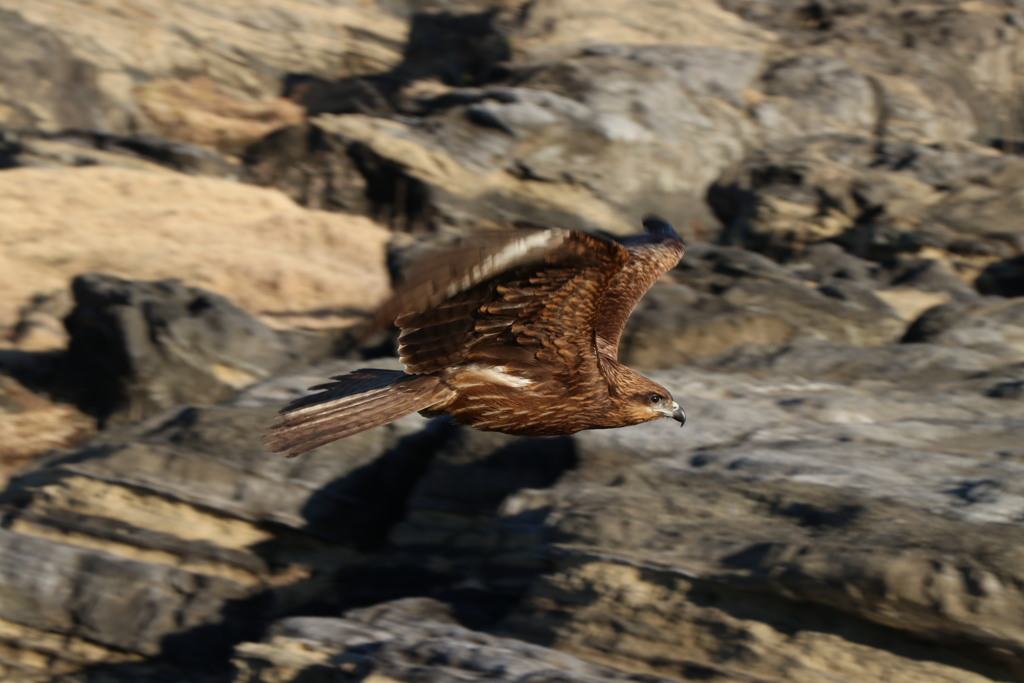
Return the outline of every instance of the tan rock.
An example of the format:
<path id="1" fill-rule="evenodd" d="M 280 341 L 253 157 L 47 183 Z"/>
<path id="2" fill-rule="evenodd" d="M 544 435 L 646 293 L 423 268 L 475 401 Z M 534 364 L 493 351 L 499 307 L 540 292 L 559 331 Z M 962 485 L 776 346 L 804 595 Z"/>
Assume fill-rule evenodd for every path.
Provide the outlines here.
<path id="1" fill-rule="evenodd" d="M 70 405 L 56 403 L 31 392 L 11 377 L 0 375 L 0 488 L 4 485 L 11 472 L 23 465 L 37 455 L 50 449 L 68 446 L 77 442 L 95 431 L 93 421 Z"/>
<path id="2" fill-rule="evenodd" d="M 188 139 L 222 130 L 223 138 L 203 141 L 235 147 L 244 128 L 255 134 L 280 93 L 282 79 L 288 73 L 308 73 L 331 79 L 386 71 L 398 63 L 406 25 L 401 19 L 367 6 L 342 6 L 302 0 L 206 3 L 153 0 L 58 0 L 42 3 L 0 0 L 0 7 L 20 20 L 10 39 L 33 43 L 11 53 L 24 62 L 24 73 L 41 77 L 58 75 L 68 83 L 67 93 L 42 81 L 43 87 L 31 87 L 38 78 L 6 78 L 0 81 L 0 100 L 19 102 L 20 108 L 0 112 L 7 125 L 56 129 L 72 126 L 96 127 L 117 132 L 182 132 L 181 123 L 199 128 L 186 133 Z M 201 74 L 215 87 L 203 98 L 194 80 L 175 81 L 183 75 Z M 49 48 L 45 56 L 33 57 L 33 51 L 43 38 Z M 176 115 L 172 113 L 171 101 L 183 106 Z M 69 99 L 81 98 L 80 107 L 69 106 Z"/>
<path id="3" fill-rule="evenodd" d="M 29 683 L 50 681 L 54 675 L 71 673 L 85 666 L 103 663 L 109 664 L 136 661 L 142 658 L 137 655 L 119 652 L 115 649 L 104 647 L 84 638 L 50 632 L 0 618 L 0 676 L 3 680 Z"/>
<path id="4" fill-rule="evenodd" d="M 302 209 L 276 190 L 258 188 L 225 180 L 111 168 L 13 169 L 0 178 L 0 338 L 8 338 L 18 308 L 36 292 L 65 288 L 71 277 L 84 272 L 105 272 L 132 279 L 178 278 L 225 295 L 273 325 L 337 326 L 351 322 L 385 295 L 389 285 L 384 253 L 388 232 L 365 218 Z"/>
<path id="5" fill-rule="evenodd" d="M 515 46 L 525 50 L 560 48 L 590 44 L 606 44 L 657 45 L 662 44 L 731 47 L 741 43 L 750 49 L 766 48 L 776 40 L 774 34 L 744 20 L 716 4 L 690 0 L 668 4 L 652 0 L 618 0 L 601 4 L 599 9 L 584 0 L 562 0 L 531 6 L 522 32 L 523 40 Z"/>
<path id="6" fill-rule="evenodd" d="M 611 666 L 667 676 L 693 662 L 725 663 L 728 670 L 757 680 L 799 683 L 874 681 L 890 681 L 902 683 L 982 683 L 993 679 L 962 669 L 878 649 L 814 628 L 787 633 L 759 620 L 776 607 L 753 592 L 735 600 L 714 586 L 676 571 L 592 561 L 563 567 L 532 600 L 534 605 L 558 609 L 560 597 L 581 594 L 592 596 L 585 605 L 574 604 L 572 608 L 577 617 L 562 625 L 545 624 L 557 634 L 553 648 Z"/>
<path id="7" fill-rule="evenodd" d="M 252 143 L 280 127 L 301 122 L 306 114 L 303 107 L 285 98 L 247 99 L 220 86 L 206 76 L 190 79 L 163 79 L 149 82 L 138 87 L 135 94 L 141 107 L 158 133 L 166 138 L 217 149 L 227 153 L 239 155 Z"/>
<path id="8" fill-rule="evenodd" d="M 946 303 L 951 299 L 950 295 L 945 292 L 931 292 L 908 288 L 895 287 L 876 291 L 875 295 L 887 304 L 905 321 L 913 321 L 925 311 L 932 307 Z"/>

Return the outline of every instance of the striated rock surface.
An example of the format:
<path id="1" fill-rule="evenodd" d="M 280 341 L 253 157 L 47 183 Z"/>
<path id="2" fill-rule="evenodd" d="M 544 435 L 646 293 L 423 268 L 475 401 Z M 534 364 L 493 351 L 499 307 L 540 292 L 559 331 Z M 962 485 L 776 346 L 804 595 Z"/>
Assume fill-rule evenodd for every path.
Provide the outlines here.
<path id="1" fill-rule="evenodd" d="M 679 371 L 660 380 L 683 390 L 693 429 L 684 446 L 667 444 L 660 433 L 643 440 L 621 433 L 583 435 L 576 443 L 581 464 L 617 457 L 624 466 L 613 478 L 555 487 L 548 497 L 553 567 L 532 589 L 528 598 L 503 625 L 506 630 L 592 659 L 669 675 L 682 663 L 698 660 L 769 680 L 1015 680 L 1022 676 L 1019 572 L 1022 543 L 1019 435 L 1022 417 L 1013 402 L 982 398 L 985 383 L 933 382 L 909 389 L 901 378 L 866 378 L 851 384 L 791 376 L 787 382 Z M 838 347 L 828 355 L 842 358 L 848 352 Z"/>
<path id="2" fill-rule="evenodd" d="M 208 671 L 235 643 L 236 680 L 288 680 L 289 672 L 369 671 L 400 677 L 414 664 L 443 678 L 469 642 L 485 670 L 501 671 L 500 651 L 519 647 L 578 674 L 578 660 L 468 631 L 472 628 L 536 643 L 609 668 L 593 676 L 613 678 L 640 671 L 678 680 L 1015 680 L 1024 648 L 1022 578 L 1024 463 L 1017 436 L 1024 427 L 1016 399 L 992 390 L 1021 381 L 1020 366 L 986 354 L 962 372 L 889 374 L 890 360 L 873 375 L 857 362 L 881 362 L 873 351 L 833 345 L 793 347 L 788 353 L 805 375 L 786 368 L 786 352 L 775 352 L 771 375 L 690 369 L 654 375 L 684 398 L 690 419 L 683 432 L 660 425 L 539 440 L 484 434 L 412 417 L 292 460 L 268 457 L 259 445 L 259 430 L 288 393 L 355 362 L 259 385 L 230 405 L 176 410 L 101 436 L 76 451 L 53 454 L 13 480 L 3 498 L 7 571 L 2 574 L 4 642 L 22 652 L 45 651 L 45 633 L 57 632 L 89 644 L 96 662 L 116 651 Z M 325 615 L 406 596 L 433 596 L 449 605 L 456 624 L 383 608 L 318 622 L 284 621 L 264 633 L 263 624 L 290 613 Z M 143 582 L 154 605 L 142 623 L 106 620 L 130 594 L 112 588 L 122 581 Z M 73 602 L 51 587 L 63 581 L 83 586 Z M 165 623 L 163 609 L 186 611 Z M 928 354 L 902 345 L 916 359 Z M 86 612 L 86 624 L 67 616 Z"/>
<path id="3" fill-rule="evenodd" d="M 296 617 L 285 619 L 273 626 L 264 643 L 245 643 L 239 647 L 234 661 L 239 670 L 235 680 L 242 682 L 263 682 L 301 679 L 342 680 L 344 676 L 359 677 L 368 676 L 378 680 L 449 680 L 610 681 L 646 681 L 662 683 L 673 679 L 634 673 L 594 664 L 554 650 L 512 639 L 496 637 L 464 628 L 452 617 L 444 604 L 427 599 L 406 599 L 347 613 L 344 618 Z M 693 673 L 706 676 L 714 670 L 694 667 Z M 716 676 L 715 680 L 742 680 Z"/>
<path id="4" fill-rule="evenodd" d="M 708 222 L 714 220 L 701 200 L 705 193 L 728 241 L 784 254 L 827 240 L 840 240 L 853 253 L 875 259 L 929 247 L 973 257 L 954 262 L 969 281 L 978 275 L 978 256 L 1007 258 L 1022 249 L 1007 226 L 1019 201 L 1019 163 L 999 150 L 1021 134 L 1016 109 L 1022 41 L 1019 14 L 996 3 L 921 5 L 899 11 L 882 2 L 862 3 L 846 12 L 792 2 L 773 3 L 771 14 L 741 3 L 692 3 L 667 9 L 655 3 L 632 3 L 629 10 L 600 12 L 563 0 L 516 11 L 510 6 L 474 14 L 471 8 L 414 15 L 404 61 L 387 73 L 337 81 L 337 104 L 307 99 L 313 119 L 250 148 L 246 163 L 255 182 L 275 185 L 309 205 L 369 211 L 401 229 L 519 222 L 623 229 L 647 209 Z M 505 61 L 479 72 L 465 69 L 482 48 L 477 42 L 442 39 L 456 26 L 472 21 L 478 35 L 508 46 Z M 351 179 L 361 190 L 357 198 L 343 192 Z M 963 38 L 942 43 L 942 34 Z"/>
<path id="5" fill-rule="evenodd" d="M 0 243 L 0 454 L 16 471 L 0 496 L 0 678 L 30 681 L 148 681 L 537 680 L 965 683 L 1024 681 L 1024 335 L 1020 93 L 1024 14 L 1011 0 L 959 2 L 580 2 L 174 2 L 150 0 L 0 3 Z M 289 461 L 263 452 L 261 433 L 278 407 L 329 376 L 364 366 L 396 367 L 387 342 L 305 370 L 289 367 L 296 356 L 318 357 L 379 300 L 423 245 L 490 227 L 553 225 L 625 232 L 651 210 L 680 224 L 689 254 L 643 301 L 625 334 L 621 355 L 673 390 L 690 416 L 684 431 L 662 424 L 549 439 L 519 439 L 412 416 Z M 62 400 L 100 392 L 113 382 L 103 432 Z M 54 389 L 55 358 L 71 359 L 94 374 L 66 373 L 67 393 Z M 282 328 L 327 328 L 319 337 Z"/>
<path id="6" fill-rule="evenodd" d="M 812 340 L 825 340 L 861 346 L 883 346 L 900 340 L 908 323 L 885 299 L 870 276 L 848 277 L 846 273 L 824 274 L 817 281 L 799 265 L 785 268 L 766 258 L 741 249 L 694 244 L 673 276 L 679 283 L 654 289 L 641 303 L 627 327 L 620 352 L 626 360 L 644 367 L 665 367 L 751 345 L 765 346 Z"/>
<path id="7" fill-rule="evenodd" d="M 332 337 L 270 329 L 291 326 L 316 329 L 358 322 L 387 292 L 389 277 L 385 262 L 386 231 L 365 218 L 310 211 L 297 206 L 279 193 L 226 180 L 185 176 L 136 157 L 138 165 L 128 168 L 116 162 L 88 168 L 15 168 L 0 176 L 0 373 L 42 395 L 26 402 L 19 398 L 0 417 L 3 478 L 11 467 L 53 447 L 70 445 L 93 430 L 86 413 L 103 422 L 137 419 L 177 405 L 228 400 L 242 387 L 302 358 L 318 358 L 331 351 Z M 146 284 L 121 281 L 177 279 L 178 283 Z M 131 158 L 120 151 L 103 152 L 118 161 Z M 95 274 L 70 287 L 72 278 L 82 273 Z M 181 145 L 149 148 L 182 151 Z"/>
<path id="8" fill-rule="evenodd" d="M 743 143 L 754 136 L 740 110 L 739 93 L 756 77 L 759 61 L 757 54 L 731 52 L 720 48 L 624 47 L 583 50 L 554 62 L 525 63 L 499 84 L 469 88 L 444 86 L 410 91 L 411 108 L 419 117 L 384 118 L 360 114 L 321 114 L 300 132 L 284 132 L 252 149 L 246 160 L 255 181 L 281 187 L 293 197 L 313 206 L 339 205 L 348 210 L 369 210 L 401 228 L 449 224 L 465 228 L 478 223 L 501 225 L 516 221 L 625 231 L 642 209 L 706 217 L 702 204 L 694 200 L 721 170 L 742 156 Z M 366 184 L 369 206 L 346 202 L 322 182 L 339 177 L 357 176 Z M 734 71 L 707 77 L 722 79 L 723 83 L 703 81 L 710 63 L 734 64 Z M 295 162 L 313 170 L 298 175 L 291 167 Z M 712 98 L 708 91 L 719 93 L 724 102 Z M 341 175 L 333 168 L 340 163 L 345 170 Z"/>
<path id="9" fill-rule="evenodd" d="M 266 618 L 309 604 L 326 575 L 363 562 L 354 549 L 360 536 L 380 524 L 375 502 L 403 497 L 402 479 L 374 461 L 423 420 L 418 417 L 320 451 L 312 458 L 293 460 L 267 457 L 259 439 L 272 407 L 244 405 L 178 409 L 132 426 L 106 432 L 74 452 L 52 452 L 31 471 L 15 478 L 3 495 L 2 568 L 0 572 L 0 639 L 4 644 L 1 660 L 5 677 L 64 671 L 160 654 L 168 663 L 199 664 L 207 670 L 226 657 L 233 642 L 258 635 Z M 65 650 L 53 647 L 56 637 L 81 645 Z M 277 403 L 285 394 L 278 388 L 269 392 Z M 116 588 L 121 581 L 132 586 L 129 591 Z"/>
<path id="10" fill-rule="evenodd" d="M 117 133 L 151 133 L 236 153 L 271 130 L 302 116 L 292 103 L 279 99 L 281 81 L 289 73 L 308 73 L 332 79 L 388 69 L 397 61 L 405 27 L 398 18 L 354 4 L 292 0 L 288 2 L 170 3 L 153 0 L 27 3 L 17 0 L 0 2 L 5 52 L 0 90 L 5 125 L 14 128 L 92 128 Z"/>

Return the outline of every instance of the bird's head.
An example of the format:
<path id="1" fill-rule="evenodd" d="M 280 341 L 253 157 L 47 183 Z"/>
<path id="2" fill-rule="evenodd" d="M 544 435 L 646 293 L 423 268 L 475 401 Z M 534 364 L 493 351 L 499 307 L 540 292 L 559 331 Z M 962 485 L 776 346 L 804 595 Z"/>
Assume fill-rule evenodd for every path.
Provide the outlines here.
<path id="1" fill-rule="evenodd" d="M 667 389 L 652 381 L 642 377 L 643 382 L 638 382 L 638 386 L 629 396 L 628 401 L 631 414 L 637 418 L 637 422 L 645 422 L 665 417 L 669 417 L 679 422 L 681 427 L 685 422 L 685 412 L 673 398 Z"/>
<path id="2" fill-rule="evenodd" d="M 602 369 L 609 380 L 610 396 L 618 407 L 618 419 L 623 420 L 618 426 L 647 422 L 665 417 L 669 417 L 679 422 L 681 426 L 686 421 L 685 413 L 666 388 L 618 362 L 605 360 Z"/>

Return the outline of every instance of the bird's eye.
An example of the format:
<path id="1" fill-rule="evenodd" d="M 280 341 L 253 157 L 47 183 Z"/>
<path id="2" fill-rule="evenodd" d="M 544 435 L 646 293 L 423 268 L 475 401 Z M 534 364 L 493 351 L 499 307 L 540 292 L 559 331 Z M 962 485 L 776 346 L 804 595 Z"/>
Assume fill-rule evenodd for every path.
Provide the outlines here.
<path id="1" fill-rule="evenodd" d="M 664 400 L 664 397 L 659 394 L 654 393 L 650 395 L 649 400 L 652 405 L 656 405 L 660 403 Z"/>

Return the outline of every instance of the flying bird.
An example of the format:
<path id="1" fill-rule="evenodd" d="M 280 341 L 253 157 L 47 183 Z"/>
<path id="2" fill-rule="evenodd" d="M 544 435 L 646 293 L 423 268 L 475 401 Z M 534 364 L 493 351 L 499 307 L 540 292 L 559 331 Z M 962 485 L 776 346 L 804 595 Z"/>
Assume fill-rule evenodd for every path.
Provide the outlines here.
<path id="1" fill-rule="evenodd" d="M 361 369 L 310 389 L 320 392 L 298 398 L 285 407 L 270 428 L 267 448 L 293 456 L 415 412 L 431 417 L 448 414 L 457 422 L 480 429 L 522 435 L 567 435 L 586 429 L 623 427 L 670 416 L 682 424 L 686 415 L 665 388 L 627 367 L 616 358 L 624 324 L 645 292 L 665 273 L 677 265 L 684 253 L 684 244 L 670 223 L 651 215 L 643 220 L 645 234 L 617 240 L 568 229 L 526 230 L 479 235 L 450 250 L 440 251 L 416 262 L 401 285 L 376 314 L 372 326 L 395 324 L 401 330 L 397 348 L 405 370 Z"/>

